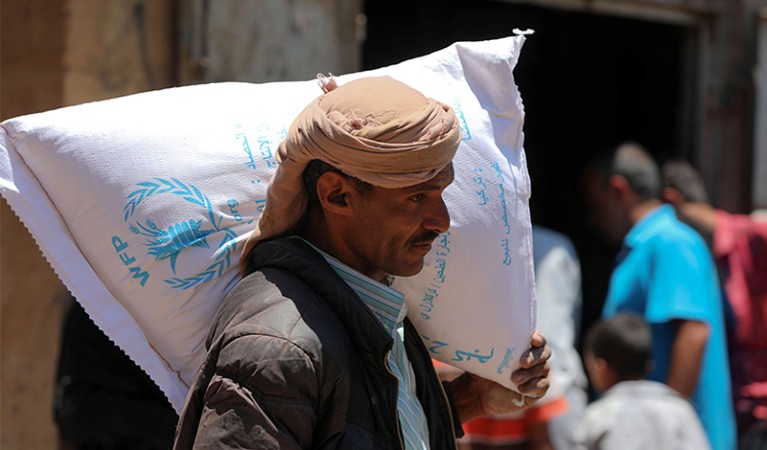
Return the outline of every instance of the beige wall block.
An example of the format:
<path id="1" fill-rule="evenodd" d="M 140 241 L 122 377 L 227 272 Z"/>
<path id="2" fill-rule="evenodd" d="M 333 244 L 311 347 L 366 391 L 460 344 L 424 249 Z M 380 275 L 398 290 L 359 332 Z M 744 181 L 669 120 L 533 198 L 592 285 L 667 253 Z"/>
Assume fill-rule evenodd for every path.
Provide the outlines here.
<path id="1" fill-rule="evenodd" d="M 69 20 L 64 61 L 64 102 L 68 105 L 108 98 L 167 87 L 173 84 L 175 69 L 174 52 L 175 42 L 172 1 L 69 0 Z"/>
<path id="2" fill-rule="evenodd" d="M 8 449 L 56 448 L 57 431 L 53 423 L 53 388 L 59 344 L 62 300 L 67 292 L 45 260 L 35 242 L 3 199 L 0 204 L 0 319 L 3 323 L 0 327 L 0 409 L 0 447 Z"/>
<path id="3" fill-rule="evenodd" d="M 213 2 L 202 0 L 181 0 L 181 25 L 180 78 L 184 84 L 219 81 L 244 81 L 257 82 L 312 79 L 318 72 L 340 74 L 359 71 L 361 63 L 361 42 L 363 34 L 362 0 L 356 0 L 220 0 Z"/>
<path id="4" fill-rule="evenodd" d="M 74 0 L 2 0 L 0 51 L 2 56 L 1 73 L 0 120 L 79 103 L 169 86 L 173 80 L 175 63 L 172 51 L 176 44 L 173 25 L 172 1 Z M 30 234 L 3 200 L 0 208 L 0 449 L 54 449 L 58 447 L 58 433 L 53 420 L 54 380 L 58 355 L 63 307 L 69 295 L 45 260 Z"/>
<path id="5" fill-rule="evenodd" d="M 0 449 L 56 448 L 57 432 L 52 419 L 53 387 L 60 326 L 60 300 L 65 290 L 45 260 L 31 236 L 5 202 L 0 200 L 0 400 Z M 31 0 L 27 1 L 3 0 L 1 4 L 0 73 L 2 80 L 0 102 L 0 118 L 4 119 L 58 107 L 63 101 L 62 64 L 66 26 L 64 1 Z"/>

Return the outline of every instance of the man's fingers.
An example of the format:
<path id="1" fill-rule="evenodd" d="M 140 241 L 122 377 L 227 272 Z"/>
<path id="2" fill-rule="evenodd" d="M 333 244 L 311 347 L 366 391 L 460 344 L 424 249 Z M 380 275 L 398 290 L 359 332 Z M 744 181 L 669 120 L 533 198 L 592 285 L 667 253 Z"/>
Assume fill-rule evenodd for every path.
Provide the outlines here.
<path id="1" fill-rule="evenodd" d="M 547 341 L 544 335 L 537 330 L 535 330 L 532 335 L 531 340 L 531 346 L 534 347 L 542 347 L 546 345 Z"/>
<path id="2" fill-rule="evenodd" d="M 522 368 L 518 369 L 512 373 L 512 381 L 518 385 L 523 384 L 533 379 L 538 378 L 547 378 L 550 370 L 549 363 L 542 363 L 534 366 L 530 368 Z"/>
<path id="3" fill-rule="evenodd" d="M 530 397 L 534 399 L 534 401 L 545 395 L 549 388 L 550 384 L 549 380 L 546 378 L 533 378 L 525 383 L 518 385 L 518 390 L 527 397 Z"/>
<path id="4" fill-rule="evenodd" d="M 546 345 L 537 347 L 535 345 L 523 353 L 520 359 L 520 366 L 526 369 L 546 362 L 551 356 L 551 348 Z"/>

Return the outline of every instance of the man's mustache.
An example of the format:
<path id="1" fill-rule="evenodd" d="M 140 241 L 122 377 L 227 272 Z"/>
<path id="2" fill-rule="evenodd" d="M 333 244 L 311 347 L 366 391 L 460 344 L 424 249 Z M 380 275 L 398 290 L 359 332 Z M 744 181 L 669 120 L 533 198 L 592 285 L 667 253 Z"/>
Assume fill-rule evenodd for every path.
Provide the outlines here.
<path id="1" fill-rule="evenodd" d="M 439 233 L 433 232 L 428 232 L 411 240 L 410 245 L 429 244 L 439 237 Z"/>

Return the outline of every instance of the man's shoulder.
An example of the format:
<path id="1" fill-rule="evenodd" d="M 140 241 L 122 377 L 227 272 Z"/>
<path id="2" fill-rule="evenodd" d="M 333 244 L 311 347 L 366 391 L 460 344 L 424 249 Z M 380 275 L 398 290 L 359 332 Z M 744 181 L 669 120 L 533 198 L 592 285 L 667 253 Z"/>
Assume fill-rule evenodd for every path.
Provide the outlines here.
<path id="1" fill-rule="evenodd" d="M 281 343 L 285 345 L 299 342 L 309 350 L 318 346 L 321 339 L 331 339 L 343 330 L 338 317 L 319 294 L 300 277 L 286 269 L 269 267 L 260 269 L 241 280 L 226 297 L 213 321 L 209 337 L 210 344 L 217 341 L 221 347 L 236 339 L 246 337 L 250 340 L 271 341 L 276 345 Z"/>
<path id="2" fill-rule="evenodd" d="M 209 339 L 211 352 L 215 354 L 217 370 L 234 370 L 245 377 L 269 367 L 287 362 L 296 371 L 332 371 L 332 361 L 342 361 L 349 358 L 349 338 L 340 319 L 321 297 L 299 277 L 283 269 L 266 268 L 253 273 L 240 281 L 223 303 L 212 325 Z"/>
<path id="3" fill-rule="evenodd" d="M 671 208 L 664 205 L 663 210 L 653 216 L 647 226 L 643 227 L 644 235 L 651 239 L 658 241 L 674 242 L 680 239 L 685 240 L 697 240 L 696 237 L 702 239 L 696 231 L 686 224 L 678 219 Z"/>
<path id="4" fill-rule="evenodd" d="M 298 320 L 307 308 L 321 309 L 328 308 L 315 286 L 318 280 L 310 280 L 305 274 L 322 272 L 321 257 L 312 250 L 299 239 L 290 237 L 276 239 L 259 244 L 250 255 L 258 260 L 252 266 L 252 271 L 238 282 L 227 295 L 214 318 L 211 336 L 217 333 L 216 327 L 223 324 L 227 327 L 246 325 L 256 327 L 270 322 L 276 325 Z M 325 283 L 333 282 L 325 278 Z"/>
<path id="5" fill-rule="evenodd" d="M 632 243 L 632 247 L 645 247 L 658 254 L 677 253 L 681 250 L 691 251 L 699 255 L 710 255 L 710 252 L 702 236 L 696 231 L 688 225 L 680 221 L 673 215 L 665 214 L 654 218 L 653 223 L 643 227 L 635 236 Z"/>

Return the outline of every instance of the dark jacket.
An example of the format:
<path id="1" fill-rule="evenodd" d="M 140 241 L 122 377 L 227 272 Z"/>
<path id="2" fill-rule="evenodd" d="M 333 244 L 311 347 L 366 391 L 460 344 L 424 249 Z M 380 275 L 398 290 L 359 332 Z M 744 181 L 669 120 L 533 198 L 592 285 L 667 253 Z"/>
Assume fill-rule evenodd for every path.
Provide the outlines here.
<path id="1" fill-rule="evenodd" d="M 397 412 L 398 381 L 387 368 L 386 356 L 393 344 L 392 338 L 354 292 L 334 271 L 321 256 L 302 240 L 291 236 L 260 243 L 251 254 L 255 271 L 242 280 L 226 298 L 214 319 L 206 344 L 210 351 L 192 387 L 178 425 L 175 448 L 326 449 L 402 449 Z M 446 394 L 433 369 L 430 357 L 412 324 L 406 320 L 405 347 L 417 378 L 417 393 L 429 422 L 431 449 L 455 449 L 455 434 L 461 432 Z"/>

